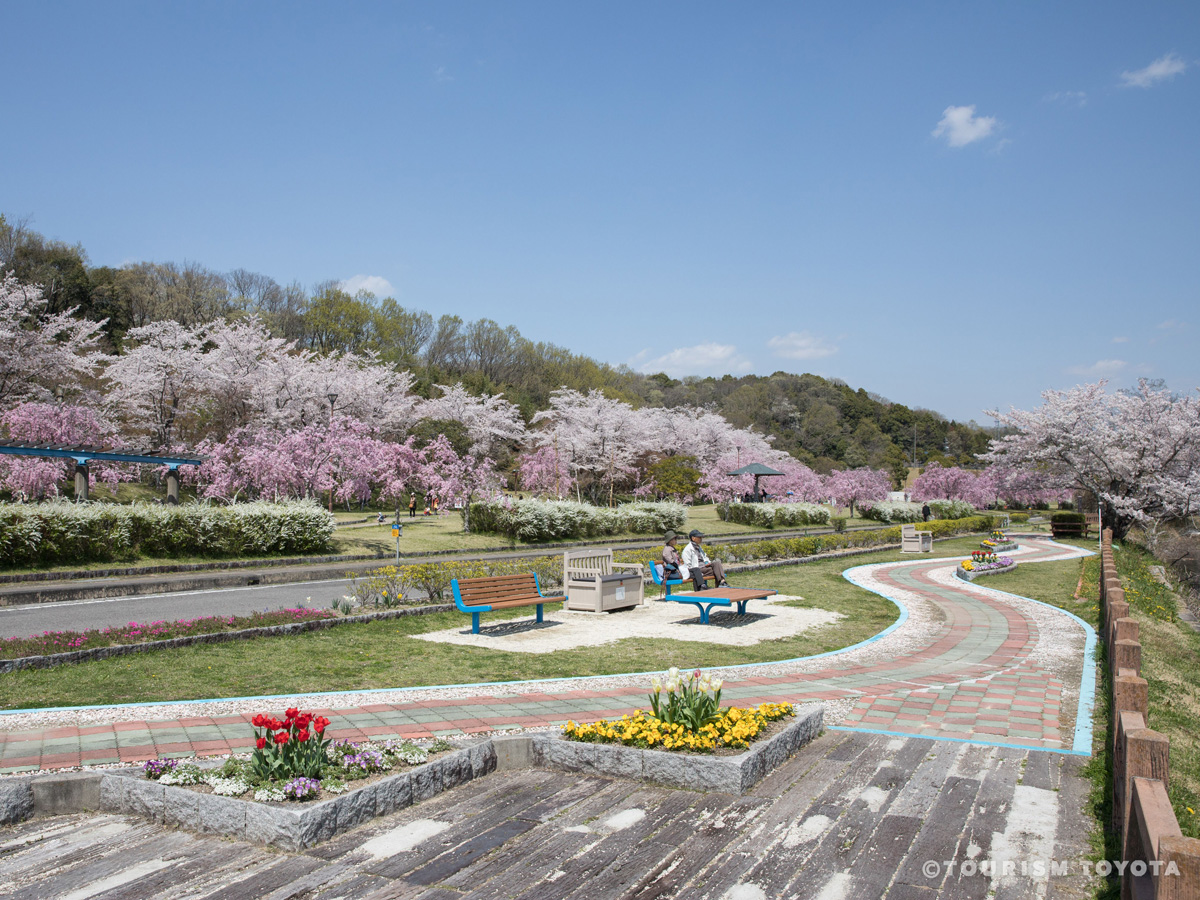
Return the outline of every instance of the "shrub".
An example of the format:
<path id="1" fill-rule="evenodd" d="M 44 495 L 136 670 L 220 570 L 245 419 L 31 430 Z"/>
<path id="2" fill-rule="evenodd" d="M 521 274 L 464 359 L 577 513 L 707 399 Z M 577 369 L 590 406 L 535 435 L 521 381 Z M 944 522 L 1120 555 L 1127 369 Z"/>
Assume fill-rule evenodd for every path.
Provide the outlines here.
<path id="1" fill-rule="evenodd" d="M 1051 515 L 1050 519 L 1051 523 L 1065 523 L 1082 524 L 1086 522 L 1086 518 L 1085 514 L 1076 512 L 1058 512 Z"/>
<path id="2" fill-rule="evenodd" d="M 829 524 L 830 514 L 828 509 L 820 505 L 808 503 L 737 503 L 735 504 L 723 504 L 719 511 L 720 516 L 726 521 L 765 528 L 792 527 Z"/>
<path id="3" fill-rule="evenodd" d="M 975 511 L 971 504 L 961 500 L 929 500 L 928 504 L 931 510 L 938 519 L 956 519 L 963 518 L 973 515 Z"/>
<path id="4" fill-rule="evenodd" d="M 183 506 L 82 504 L 59 501 L 33 505 L 0 504 L 0 556 L 12 565 L 49 565 L 128 559 L 140 554 L 151 556 L 232 556 L 322 552 L 330 549 L 335 519 L 318 504 L 306 500 L 279 503 L 257 502 L 226 506 L 188 505 Z"/>
<path id="5" fill-rule="evenodd" d="M 889 524 L 896 523 L 909 523 L 922 521 L 921 504 L 913 503 L 883 501 L 861 508 L 861 515 L 865 518 Z"/>
<path id="6" fill-rule="evenodd" d="M 628 532 L 650 534 L 683 528 L 687 519 L 687 508 L 678 503 L 633 503 L 611 509 L 570 501 L 546 501 L 532 499 L 520 501 L 496 500 L 471 503 L 470 519 L 473 531 L 498 533 L 523 542 L 539 542 L 572 538 L 589 538 Z"/>

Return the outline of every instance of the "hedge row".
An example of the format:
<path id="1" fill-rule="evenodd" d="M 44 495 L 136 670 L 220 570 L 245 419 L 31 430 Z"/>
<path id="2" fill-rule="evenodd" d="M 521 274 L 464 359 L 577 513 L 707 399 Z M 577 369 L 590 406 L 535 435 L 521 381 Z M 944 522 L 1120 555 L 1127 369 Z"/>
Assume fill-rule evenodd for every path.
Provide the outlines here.
<path id="1" fill-rule="evenodd" d="M 718 514 L 725 521 L 766 528 L 807 526 L 808 525 L 827 525 L 830 521 L 830 510 L 814 503 L 725 503 L 718 506 Z"/>
<path id="2" fill-rule="evenodd" d="M 800 537 L 770 539 L 732 544 L 715 543 L 704 547 L 710 557 L 719 559 L 726 564 L 751 561 L 801 558 L 839 550 L 862 548 L 900 543 L 901 526 Z M 929 521 L 921 528 L 932 532 L 934 537 L 944 537 L 959 534 L 991 531 L 992 517 L 981 515 L 956 519 Z M 652 561 L 660 561 L 659 549 L 615 553 L 615 558 L 624 562 L 639 562 L 645 565 Z"/>
<path id="3" fill-rule="evenodd" d="M 334 518 L 317 504 L 305 500 L 280 503 L 255 502 L 227 506 L 185 505 L 181 506 L 78 504 L 63 501 L 34 504 L 0 504 L 0 561 L 9 566 L 76 564 L 132 558 L 142 555 L 159 557 L 303 554 L 329 551 L 334 530 Z"/>
<path id="4" fill-rule="evenodd" d="M 923 504 L 915 502 L 897 502 L 885 501 L 864 506 L 861 513 L 863 517 L 888 524 L 921 522 L 923 518 Z M 970 504 L 960 500 L 931 500 L 927 502 L 933 515 L 938 519 L 961 519 L 975 514 L 975 509 Z"/>
<path id="5" fill-rule="evenodd" d="M 560 539 L 587 538 L 624 533 L 660 534 L 669 529 L 682 529 L 687 519 L 687 508 L 677 503 L 633 503 L 609 509 L 571 501 L 512 500 L 505 499 L 471 503 L 470 525 L 472 532 L 491 532 L 527 542 L 537 542 Z"/>
<path id="6" fill-rule="evenodd" d="M 536 572 L 543 592 L 562 586 L 562 555 L 548 555 L 517 560 L 497 561 L 443 561 L 401 566 L 386 566 L 358 575 L 351 573 L 351 606 L 389 607 L 409 603 L 425 603 L 424 597 L 445 599 L 452 579 Z M 792 538 L 767 539 L 736 544 L 706 544 L 707 554 L 726 563 L 800 558 L 845 549 L 863 548 L 900 543 L 901 527 L 895 527 Z M 937 537 L 992 530 L 992 519 L 986 515 L 954 520 L 939 520 L 928 523 L 928 529 Z M 614 559 L 619 562 L 640 563 L 648 569 L 648 565 L 661 559 L 659 547 L 645 550 L 615 552 Z"/>

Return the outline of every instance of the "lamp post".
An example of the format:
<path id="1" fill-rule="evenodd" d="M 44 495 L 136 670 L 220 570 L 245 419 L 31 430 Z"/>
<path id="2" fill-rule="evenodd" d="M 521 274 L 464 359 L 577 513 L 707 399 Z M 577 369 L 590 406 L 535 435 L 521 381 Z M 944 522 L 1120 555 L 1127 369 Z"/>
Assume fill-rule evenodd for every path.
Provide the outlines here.
<path id="1" fill-rule="evenodd" d="M 326 394 L 330 404 L 329 427 L 329 439 L 332 440 L 332 423 L 334 411 L 334 405 L 338 396 L 337 392 L 331 391 Z M 329 491 L 329 511 L 332 516 L 332 482 Z"/>

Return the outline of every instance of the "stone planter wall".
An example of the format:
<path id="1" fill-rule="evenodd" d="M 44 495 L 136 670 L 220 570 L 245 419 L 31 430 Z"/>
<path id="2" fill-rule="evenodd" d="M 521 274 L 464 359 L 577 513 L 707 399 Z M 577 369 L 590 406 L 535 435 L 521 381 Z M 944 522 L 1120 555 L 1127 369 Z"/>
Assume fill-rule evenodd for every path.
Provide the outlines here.
<path id="1" fill-rule="evenodd" d="M 556 734 L 522 734 L 481 740 L 426 763 L 329 799 L 306 805 L 261 803 L 199 792 L 150 780 L 137 769 L 65 773 L 0 779 L 0 825 L 17 823 L 32 816 L 97 811 L 138 816 L 165 825 L 297 851 L 310 847 L 378 816 L 387 815 L 492 772 L 533 766 L 640 780 L 688 790 L 743 793 L 821 732 L 824 709 L 819 703 L 798 707 L 795 718 L 782 732 L 736 756 L 722 757 L 693 755 L 569 741 Z"/>
<path id="2" fill-rule="evenodd" d="M 982 570 L 965 570 L 960 564 L 956 571 L 956 575 L 960 578 L 970 582 L 980 577 L 1003 573 L 1011 571 L 1017 568 L 1018 563 L 1014 562 L 1011 565 L 1004 567 Z"/>

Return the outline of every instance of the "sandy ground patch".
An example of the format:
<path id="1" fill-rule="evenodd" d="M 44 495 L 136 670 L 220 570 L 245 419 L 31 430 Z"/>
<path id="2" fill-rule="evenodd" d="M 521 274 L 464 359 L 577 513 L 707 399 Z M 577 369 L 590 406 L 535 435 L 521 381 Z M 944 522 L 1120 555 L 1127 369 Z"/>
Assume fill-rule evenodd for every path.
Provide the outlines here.
<path id="1" fill-rule="evenodd" d="M 782 603 L 796 598 L 784 594 L 749 602 L 746 615 L 738 616 L 735 608 L 728 611 L 717 607 L 711 612 L 709 625 L 701 624 L 697 606 L 678 602 L 650 601 L 649 605 L 608 613 L 593 613 L 564 610 L 545 615 L 543 623 L 537 623 L 534 616 L 489 624 L 484 620 L 479 635 L 460 627 L 412 636 L 428 641 L 536 654 L 608 644 L 627 638 L 659 638 L 747 647 L 765 641 L 790 636 L 843 619 L 843 614 L 818 609 L 789 607 Z"/>

